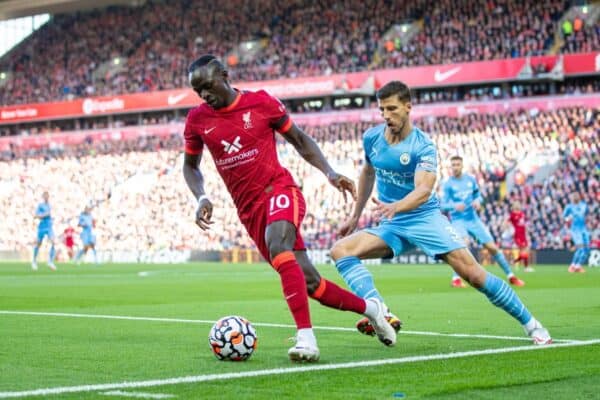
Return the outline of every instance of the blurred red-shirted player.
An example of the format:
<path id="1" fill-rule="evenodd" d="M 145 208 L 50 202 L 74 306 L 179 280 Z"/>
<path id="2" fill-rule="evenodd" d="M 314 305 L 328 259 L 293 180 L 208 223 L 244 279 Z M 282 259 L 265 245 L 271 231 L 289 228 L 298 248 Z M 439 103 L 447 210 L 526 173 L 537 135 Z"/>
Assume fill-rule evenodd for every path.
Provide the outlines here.
<path id="1" fill-rule="evenodd" d="M 72 259 L 74 254 L 74 237 L 75 229 L 70 226 L 66 227 L 63 232 L 63 237 L 64 243 L 67 249 L 67 252 L 69 259 Z"/>
<path id="2" fill-rule="evenodd" d="M 308 295 L 329 307 L 363 314 L 376 324 L 376 331 L 381 341 L 388 345 L 394 345 L 397 333 L 385 319 L 382 302 L 371 299 L 366 301 L 321 277 L 308 258 L 303 240 L 299 230 L 305 213 L 304 197 L 290 174 L 279 162 L 276 150 L 275 130 L 290 142 L 303 158 L 326 175 L 330 183 L 346 196 L 346 191 L 356 196 L 355 186 L 351 180 L 335 172 L 326 160 L 316 143 L 293 123 L 282 103 L 264 91 L 253 92 L 239 91 L 229 86 L 227 69 L 213 55 L 204 55 L 189 66 L 189 81 L 194 90 L 205 102 L 188 113 L 185 129 L 185 154 L 183 172 L 186 183 L 198 200 L 196 222 L 203 231 L 210 228 L 213 206 L 204 190 L 204 181 L 199 165 L 204 146 L 208 149 L 237 209 L 239 218 L 264 258 L 270 263 L 280 276 L 284 295 L 297 326 L 296 344 L 287 352 L 292 361 L 318 361 L 319 352 L 310 319 Z"/>
<path id="3" fill-rule="evenodd" d="M 532 272 L 533 268 L 529 266 L 529 242 L 527 236 L 526 218 L 524 213 L 521 208 L 521 204 L 516 201 L 512 203 L 509 219 L 510 223 L 513 225 L 514 231 L 513 240 L 519 252 L 518 257 L 514 259 L 514 263 L 522 262 L 524 267 L 524 272 Z"/>

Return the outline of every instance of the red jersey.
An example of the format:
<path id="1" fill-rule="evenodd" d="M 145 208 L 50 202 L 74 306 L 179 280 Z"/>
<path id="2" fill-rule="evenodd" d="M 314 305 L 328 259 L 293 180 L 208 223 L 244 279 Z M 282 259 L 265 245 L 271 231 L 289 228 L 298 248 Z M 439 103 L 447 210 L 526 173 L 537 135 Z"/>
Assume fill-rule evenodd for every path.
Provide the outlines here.
<path id="1" fill-rule="evenodd" d="M 526 223 L 524 211 L 520 211 L 511 211 L 509 219 L 514 228 L 514 238 L 526 238 Z"/>
<path id="2" fill-rule="evenodd" d="M 66 246 L 73 246 L 74 244 L 74 237 L 75 230 L 71 227 L 67 227 L 64 231 L 64 241 Z"/>
<path id="3" fill-rule="evenodd" d="M 205 145 L 211 154 L 217 169 L 231 195 L 241 217 L 251 212 L 256 200 L 263 197 L 268 186 L 286 186 L 295 185 L 292 175 L 279 162 L 276 150 L 275 132 L 274 128 L 277 123 L 279 133 L 285 133 L 291 128 L 292 122 L 283 103 L 262 90 L 257 92 L 239 92 L 233 103 L 226 107 L 216 110 L 204 103 L 189 112 L 187 117 L 184 134 L 185 138 L 185 152 L 194 155 L 201 154 Z"/>

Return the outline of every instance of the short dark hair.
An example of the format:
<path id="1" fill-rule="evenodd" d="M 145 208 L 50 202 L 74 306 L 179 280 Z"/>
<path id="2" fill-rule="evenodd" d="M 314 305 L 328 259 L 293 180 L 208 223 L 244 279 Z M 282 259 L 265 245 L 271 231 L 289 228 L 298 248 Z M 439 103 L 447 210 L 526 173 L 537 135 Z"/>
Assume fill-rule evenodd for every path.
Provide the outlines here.
<path id="1" fill-rule="evenodd" d="M 460 155 L 455 155 L 451 157 L 450 160 L 452 161 L 456 160 L 460 160 L 462 163 L 463 159 Z"/>
<path id="2" fill-rule="evenodd" d="M 217 57 L 211 54 L 205 54 L 198 58 L 189 65 L 188 69 L 188 73 L 192 73 L 194 71 L 199 68 L 207 65 L 213 61 L 216 60 L 218 61 Z"/>
<path id="3" fill-rule="evenodd" d="M 390 81 L 379 89 L 376 93 L 376 96 L 378 100 L 386 99 L 396 94 L 400 100 L 404 102 L 411 102 L 411 93 L 409 87 L 404 83 L 400 81 Z"/>

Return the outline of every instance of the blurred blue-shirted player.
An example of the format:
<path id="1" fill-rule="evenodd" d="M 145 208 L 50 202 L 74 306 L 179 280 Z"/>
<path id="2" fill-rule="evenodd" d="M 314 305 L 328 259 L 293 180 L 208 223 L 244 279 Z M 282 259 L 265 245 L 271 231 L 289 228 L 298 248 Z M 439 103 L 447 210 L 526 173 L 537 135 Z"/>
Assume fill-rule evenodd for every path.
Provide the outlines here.
<path id="1" fill-rule="evenodd" d="M 586 263 L 590 252 L 590 235 L 586 225 L 586 217 L 588 208 L 586 203 L 581 198 L 580 193 L 573 193 L 571 198 L 572 202 L 565 207 L 563 214 L 564 219 L 571 222 L 570 232 L 572 241 L 575 243 L 576 249 L 571 264 L 567 270 L 572 273 L 577 272 L 581 273 L 586 271 L 582 266 Z"/>
<path id="2" fill-rule="evenodd" d="M 57 270 L 54 263 L 55 253 L 55 245 L 54 240 L 55 238 L 53 228 L 53 223 L 51 215 L 51 208 L 49 202 L 49 193 L 46 191 L 42 194 L 43 200 L 37 207 L 35 213 L 35 218 L 39 219 L 37 234 L 37 240 L 33 252 L 32 269 L 37 271 L 37 258 L 40 246 L 41 246 L 45 237 L 47 238 L 51 245 L 48 260 L 48 267 L 53 270 Z"/>
<path id="3" fill-rule="evenodd" d="M 505 273 L 510 283 L 516 286 L 524 286 L 525 283 L 514 275 L 507 260 L 496 244 L 488 229 L 480 219 L 478 213 L 483 202 L 476 179 L 471 175 L 463 173 L 463 159 L 459 156 L 452 156 L 451 161 L 452 176 L 443 184 L 442 210 L 449 213 L 452 224 L 468 244 L 471 236 L 486 248 Z M 464 287 L 463 282 L 455 271 L 452 280 L 452 287 Z"/>
<path id="4" fill-rule="evenodd" d="M 74 260 L 79 264 L 83 255 L 86 254 L 89 249 L 91 249 L 94 257 L 95 264 L 98 264 L 97 254 L 95 248 L 96 240 L 95 236 L 92 231 L 94 224 L 93 218 L 91 214 L 91 206 L 86 206 L 84 210 L 80 215 L 78 224 L 82 229 L 80 236 L 82 243 L 83 247 L 79 250 Z"/>
<path id="5" fill-rule="evenodd" d="M 378 199 L 372 199 L 375 203 L 375 212 L 383 218 L 378 226 L 358 231 L 338 241 L 331 250 L 331 256 L 339 272 L 352 291 L 364 298 L 377 298 L 384 301 L 374 285 L 372 276 L 360 259 L 387 257 L 397 255 L 417 245 L 428 254 L 446 261 L 458 274 L 485 295 L 495 305 L 501 308 L 520 322 L 535 344 L 550 344 L 552 340 L 548 332 L 530 313 L 509 285 L 480 266 L 466 247 L 462 238 L 442 213 L 434 190 L 437 167 L 437 150 L 429 137 L 410 123 L 411 97 L 409 88 L 403 82 L 391 81 L 377 91 L 378 106 L 386 123 L 366 130 L 363 140 L 366 161 L 360 175 L 356 206 L 350 219 L 341 226 L 340 233 L 345 236 L 354 231 L 376 181 Z M 362 333 L 373 334 L 373 329 L 364 318 L 358 322 L 357 327 Z M 388 311 L 386 317 L 395 328 L 400 329 L 399 320 Z"/>

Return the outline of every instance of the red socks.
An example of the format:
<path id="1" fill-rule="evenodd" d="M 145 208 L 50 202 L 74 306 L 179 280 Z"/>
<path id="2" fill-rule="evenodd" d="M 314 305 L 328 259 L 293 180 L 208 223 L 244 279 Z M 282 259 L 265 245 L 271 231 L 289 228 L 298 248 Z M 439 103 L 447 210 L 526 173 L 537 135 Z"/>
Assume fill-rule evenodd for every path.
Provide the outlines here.
<path id="1" fill-rule="evenodd" d="M 522 261 L 524 266 L 524 267 L 528 267 L 529 263 L 529 256 L 528 252 L 524 251 L 522 251 L 521 253 L 520 251 L 519 257 L 518 259 Z"/>
<path id="2" fill-rule="evenodd" d="M 366 304 L 365 300 L 338 286 L 334 283 L 323 278 L 322 278 L 315 292 L 309 296 L 324 305 L 328 307 L 345 311 L 352 311 L 363 315 L 366 309 Z"/>
<path id="3" fill-rule="evenodd" d="M 272 259 L 271 264 L 279 274 L 281 281 L 284 295 L 294 319 L 298 329 L 311 328 L 310 314 L 308 301 L 308 297 L 304 274 L 299 264 L 298 264 L 292 251 L 287 251 L 277 255 Z"/>

